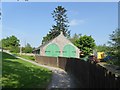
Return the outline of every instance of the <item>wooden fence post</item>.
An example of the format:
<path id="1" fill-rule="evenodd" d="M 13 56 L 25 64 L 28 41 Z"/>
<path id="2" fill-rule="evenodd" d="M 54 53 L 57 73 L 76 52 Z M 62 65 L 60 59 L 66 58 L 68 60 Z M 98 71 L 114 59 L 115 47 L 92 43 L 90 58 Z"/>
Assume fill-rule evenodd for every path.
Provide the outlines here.
<path id="1" fill-rule="evenodd" d="M 57 57 L 57 67 L 59 67 L 59 57 Z"/>

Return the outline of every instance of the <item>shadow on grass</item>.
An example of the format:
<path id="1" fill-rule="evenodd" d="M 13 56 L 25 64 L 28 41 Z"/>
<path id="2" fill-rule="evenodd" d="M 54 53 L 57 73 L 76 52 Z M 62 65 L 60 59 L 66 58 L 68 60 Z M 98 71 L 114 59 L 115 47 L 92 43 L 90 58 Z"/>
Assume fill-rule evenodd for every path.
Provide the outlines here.
<path id="1" fill-rule="evenodd" d="M 15 60 L 9 60 L 5 59 L 7 58 L 6 56 L 9 56 L 9 54 L 8 54 L 4 57 L 6 57 L 6 58 L 3 58 L 3 68 L 2 72 L 3 70 L 2 77 L 2 84 L 3 88 L 46 88 L 46 87 L 48 84 L 51 78 L 51 71 L 49 71 L 45 69 L 35 66 L 31 64 L 27 64 L 27 62 L 21 63 L 23 62 L 19 62 L 19 59 L 15 59 L 14 57 L 10 56 L 10 57 L 12 57 L 10 58 Z"/>
<path id="2" fill-rule="evenodd" d="M 5 59 L 9 59 L 7 58 L 11 59 L 15 59 L 17 58 L 9 54 L 4 52 L 0 52 L 1 55 L 2 53 L 2 58 Z"/>

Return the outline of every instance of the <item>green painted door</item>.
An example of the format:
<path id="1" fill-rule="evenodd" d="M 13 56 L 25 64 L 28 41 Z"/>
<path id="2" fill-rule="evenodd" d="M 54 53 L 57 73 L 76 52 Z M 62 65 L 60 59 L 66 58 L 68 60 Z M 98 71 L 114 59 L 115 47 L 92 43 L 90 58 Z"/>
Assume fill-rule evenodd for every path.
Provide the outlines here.
<path id="1" fill-rule="evenodd" d="M 45 51 L 45 55 L 47 56 L 51 56 L 56 57 L 60 55 L 60 51 L 59 47 L 55 44 L 51 44 L 49 45 L 48 45 Z"/>
<path id="2" fill-rule="evenodd" d="M 63 49 L 63 56 L 66 57 L 76 57 L 76 51 L 75 47 L 74 47 L 71 45 L 65 45 Z"/>

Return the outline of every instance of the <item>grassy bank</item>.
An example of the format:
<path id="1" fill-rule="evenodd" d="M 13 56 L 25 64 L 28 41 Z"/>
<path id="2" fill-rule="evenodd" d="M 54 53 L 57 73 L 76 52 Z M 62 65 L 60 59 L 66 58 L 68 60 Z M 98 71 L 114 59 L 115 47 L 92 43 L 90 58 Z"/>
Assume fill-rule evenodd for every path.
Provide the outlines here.
<path id="1" fill-rule="evenodd" d="M 51 71 L 45 68 L 34 65 L 28 62 L 23 61 L 12 56 L 6 53 L 3 53 L 2 56 L 3 57 L 2 60 L 2 72 L 3 70 L 2 75 L 2 85 L 3 87 L 12 88 L 46 88 L 48 84 L 50 81 L 52 73 Z"/>
<path id="2" fill-rule="evenodd" d="M 24 58 L 28 60 L 31 60 L 35 61 L 35 56 L 31 56 L 25 55 L 15 54 L 18 56 Z"/>

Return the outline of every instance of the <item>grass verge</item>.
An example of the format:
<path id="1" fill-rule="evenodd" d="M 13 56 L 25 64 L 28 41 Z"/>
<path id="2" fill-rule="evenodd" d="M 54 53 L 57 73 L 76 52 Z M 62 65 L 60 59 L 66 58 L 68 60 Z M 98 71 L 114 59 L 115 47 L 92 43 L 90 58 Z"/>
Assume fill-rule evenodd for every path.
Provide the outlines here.
<path id="1" fill-rule="evenodd" d="M 3 59 L 2 57 L 2 79 L 1 77 L 2 83 L 2 87 L 5 88 L 46 88 L 48 85 L 51 79 L 52 73 L 51 71 L 45 68 L 34 65 L 30 63 L 16 58 L 8 54 L 3 52 L 2 55 Z"/>
<path id="2" fill-rule="evenodd" d="M 23 58 L 24 58 L 28 60 L 32 60 L 35 61 L 35 56 L 22 55 L 18 54 L 16 55 Z"/>

